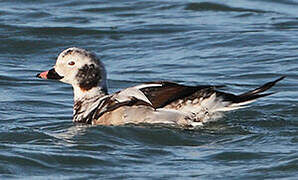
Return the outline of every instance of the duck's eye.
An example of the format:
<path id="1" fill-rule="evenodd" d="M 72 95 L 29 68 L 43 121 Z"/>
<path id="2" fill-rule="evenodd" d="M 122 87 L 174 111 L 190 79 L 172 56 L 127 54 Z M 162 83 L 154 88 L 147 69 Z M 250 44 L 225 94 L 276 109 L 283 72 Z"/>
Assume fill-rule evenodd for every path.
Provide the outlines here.
<path id="1" fill-rule="evenodd" d="M 74 61 L 70 61 L 69 63 L 68 61 L 68 65 L 72 66 L 76 64 L 75 63 Z"/>

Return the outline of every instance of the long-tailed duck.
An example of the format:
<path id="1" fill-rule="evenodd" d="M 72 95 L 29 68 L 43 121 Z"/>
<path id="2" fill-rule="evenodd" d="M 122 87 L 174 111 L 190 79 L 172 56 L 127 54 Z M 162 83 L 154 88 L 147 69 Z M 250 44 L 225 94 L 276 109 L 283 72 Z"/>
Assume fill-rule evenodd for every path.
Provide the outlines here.
<path id="1" fill-rule="evenodd" d="M 74 47 L 65 50 L 59 54 L 56 64 L 53 69 L 38 74 L 37 77 L 44 79 L 54 79 L 73 85 L 74 95 L 73 122 L 101 125 L 121 125 L 130 123 L 134 124 L 143 123 L 155 123 L 168 124 L 176 126 L 189 127 L 200 125 L 208 120 L 220 117 L 222 112 L 242 108 L 247 104 L 252 102 L 259 98 L 273 94 L 274 93 L 263 93 L 285 77 L 283 76 L 274 81 L 265 84 L 258 88 L 239 95 L 236 95 L 216 90 L 217 86 L 188 86 L 182 85 L 172 82 L 151 82 L 128 88 L 112 94 L 108 94 L 106 79 L 106 71 L 104 66 L 95 54 L 83 49 Z"/>

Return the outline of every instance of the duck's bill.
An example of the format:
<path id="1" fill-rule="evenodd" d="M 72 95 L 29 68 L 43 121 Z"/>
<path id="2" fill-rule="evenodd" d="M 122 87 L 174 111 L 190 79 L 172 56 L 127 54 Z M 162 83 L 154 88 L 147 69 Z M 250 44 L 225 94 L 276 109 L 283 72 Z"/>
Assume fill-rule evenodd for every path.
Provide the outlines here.
<path id="1" fill-rule="evenodd" d="M 36 77 L 44 79 L 52 79 L 59 80 L 63 78 L 63 76 L 61 76 L 56 72 L 54 68 L 52 69 L 51 70 L 42 72 L 36 75 Z"/>

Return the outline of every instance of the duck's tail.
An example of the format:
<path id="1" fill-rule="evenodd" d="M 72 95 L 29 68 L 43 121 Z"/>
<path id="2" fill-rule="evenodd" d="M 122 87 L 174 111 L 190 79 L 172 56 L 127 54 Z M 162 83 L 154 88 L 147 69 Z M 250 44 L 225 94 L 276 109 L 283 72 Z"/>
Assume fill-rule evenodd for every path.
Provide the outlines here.
<path id="1" fill-rule="evenodd" d="M 228 111 L 245 107 L 247 107 L 243 105 L 246 105 L 255 101 L 256 99 L 274 94 L 275 93 L 263 93 L 272 87 L 278 82 L 285 78 L 285 76 L 283 76 L 273 81 L 267 83 L 255 89 L 244 93 L 239 95 L 235 95 L 227 93 L 219 92 L 218 92 L 220 97 L 221 96 L 223 100 L 223 102 L 231 102 L 224 107 L 218 109 L 215 111 Z"/>

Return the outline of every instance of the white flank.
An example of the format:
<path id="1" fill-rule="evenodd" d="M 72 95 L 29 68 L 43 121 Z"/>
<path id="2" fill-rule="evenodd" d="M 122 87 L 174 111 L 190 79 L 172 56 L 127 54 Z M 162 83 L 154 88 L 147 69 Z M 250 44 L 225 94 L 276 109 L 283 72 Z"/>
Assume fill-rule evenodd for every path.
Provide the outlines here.
<path id="1" fill-rule="evenodd" d="M 249 104 L 257 100 L 255 99 L 253 100 L 247 101 L 239 103 L 233 103 L 227 106 L 225 106 L 221 108 L 217 109 L 217 111 L 229 111 L 239 109 L 249 107 L 247 106 L 243 106 Z"/>
<path id="2" fill-rule="evenodd" d="M 256 99 L 252 100 L 239 103 L 234 103 L 230 105 L 233 107 L 238 106 L 242 106 L 248 104 L 249 104 L 256 101 Z"/>
<path id="3" fill-rule="evenodd" d="M 203 122 L 191 122 L 190 124 L 194 127 L 203 126 Z"/>

